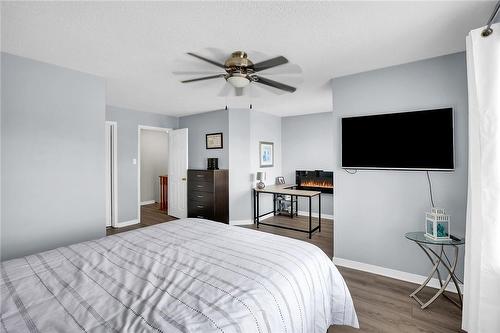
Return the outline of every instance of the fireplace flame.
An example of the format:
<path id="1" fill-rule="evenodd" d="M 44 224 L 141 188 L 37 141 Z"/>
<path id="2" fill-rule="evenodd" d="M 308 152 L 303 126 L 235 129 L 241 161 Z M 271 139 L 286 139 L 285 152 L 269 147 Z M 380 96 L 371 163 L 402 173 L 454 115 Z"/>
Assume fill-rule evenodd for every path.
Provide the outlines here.
<path id="1" fill-rule="evenodd" d="M 308 187 L 327 188 L 333 188 L 333 184 L 331 181 L 327 180 L 302 180 L 300 184 L 300 186 L 304 187 Z"/>

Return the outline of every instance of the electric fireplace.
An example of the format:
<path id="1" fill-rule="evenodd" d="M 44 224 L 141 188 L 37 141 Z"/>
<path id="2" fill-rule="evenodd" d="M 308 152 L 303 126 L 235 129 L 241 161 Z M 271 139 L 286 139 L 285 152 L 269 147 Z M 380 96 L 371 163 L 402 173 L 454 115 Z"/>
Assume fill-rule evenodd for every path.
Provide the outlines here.
<path id="1" fill-rule="evenodd" d="M 320 191 L 323 193 L 333 193 L 333 171 L 312 170 L 308 171 L 302 170 L 296 170 L 296 179 L 297 189 L 308 190 L 313 190 Z"/>

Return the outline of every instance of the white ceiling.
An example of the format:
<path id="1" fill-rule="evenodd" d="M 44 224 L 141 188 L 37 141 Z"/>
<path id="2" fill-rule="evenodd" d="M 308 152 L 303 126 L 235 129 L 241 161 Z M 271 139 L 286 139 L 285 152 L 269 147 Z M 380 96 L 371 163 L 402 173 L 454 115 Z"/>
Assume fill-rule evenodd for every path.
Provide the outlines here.
<path id="1" fill-rule="evenodd" d="M 335 77 L 465 50 L 465 37 L 469 30 L 483 26 L 491 13 L 495 2 L 474 1 L 348 2 L 280 2 L 245 2 L 2 2 L 1 45 L 2 51 L 105 77 L 107 83 L 107 103 L 111 105 L 178 116 L 223 108 L 227 104 L 231 107 L 247 106 L 251 102 L 255 109 L 280 116 L 330 111 L 332 107 L 329 79 Z M 302 68 L 302 82 L 294 94 L 273 95 L 264 91 L 261 97 L 217 97 L 225 81 L 220 79 L 191 84 L 181 84 L 171 71 L 204 69 L 211 71 L 218 68 L 191 58 L 184 53 L 191 51 L 223 61 L 223 56 L 206 48 L 216 48 L 230 53 L 235 50 L 246 50 L 253 61 L 281 54 Z M 295 84 L 296 79 L 275 74 L 272 79 Z"/>

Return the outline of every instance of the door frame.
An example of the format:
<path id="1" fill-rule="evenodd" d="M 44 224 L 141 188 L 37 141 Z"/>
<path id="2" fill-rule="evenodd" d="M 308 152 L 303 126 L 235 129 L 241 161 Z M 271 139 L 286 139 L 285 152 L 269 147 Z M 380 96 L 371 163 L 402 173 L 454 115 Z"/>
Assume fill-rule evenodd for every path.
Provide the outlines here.
<path id="1" fill-rule="evenodd" d="M 141 223 L 141 176 L 140 178 L 141 172 L 141 130 L 149 130 L 163 132 L 168 134 L 173 128 L 167 128 L 159 127 L 144 125 L 138 125 L 138 152 L 137 157 L 138 155 L 137 162 L 137 219 L 137 223 Z"/>
<path id="2" fill-rule="evenodd" d="M 105 150 L 106 154 L 105 159 L 105 177 L 106 209 L 106 227 L 108 224 L 108 218 L 111 218 L 110 225 L 111 223 L 111 227 L 117 227 L 118 215 L 118 201 L 117 178 L 118 169 L 117 160 L 117 121 L 105 121 L 105 135 L 107 135 L 106 131 L 108 126 L 113 129 L 112 134 L 112 151 L 109 155 L 108 148 L 108 140 L 106 137 L 106 146 Z M 110 170 L 107 169 L 109 159 L 111 159 L 112 169 Z M 112 181 L 111 191 L 108 191 L 108 184 Z M 112 172 L 112 179 L 111 181 L 110 174 Z M 112 201 L 112 208 L 110 205 Z M 112 213 L 110 216 L 110 210 Z M 113 198 L 114 200 L 110 199 Z"/>

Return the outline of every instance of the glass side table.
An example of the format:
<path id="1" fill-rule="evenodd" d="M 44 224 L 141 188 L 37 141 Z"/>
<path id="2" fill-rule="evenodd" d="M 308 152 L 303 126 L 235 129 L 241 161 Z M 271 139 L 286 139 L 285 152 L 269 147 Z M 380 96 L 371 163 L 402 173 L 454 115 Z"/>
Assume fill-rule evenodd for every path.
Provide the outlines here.
<path id="1" fill-rule="evenodd" d="M 425 281 L 411 294 L 409 296 L 417 301 L 421 305 L 421 309 L 424 309 L 434 302 L 441 294 L 444 296 L 460 308 L 462 308 L 463 301 L 461 292 L 455 272 L 456 265 L 458 260 L 458 246 L 464 244 L 465 240 L 461 238 L 446 240 L 435 241 L 425 236 L 425 232 L 409 232 L 404 235 L 409 240 L 413 241 L 422 249 L 433 265 L 431 271 Z M 429 282 L 436 273 L 441 287 L 427 302 L 422 301 L 417 295 Z M 453 281 L 459 297 L 459 303 L 447 296 L 444 292 L 450 281 Z M 454 250 L 454 259 L 450 262 L 447 257 L 445 258 L 444 250 L 445 246 L 451 246 Z M 448 273 L 448 277 L 443 282 L 439 268 L 440 264 L 444 267 Z M 440 250 L 430 247 L 434 245 Z"/>

